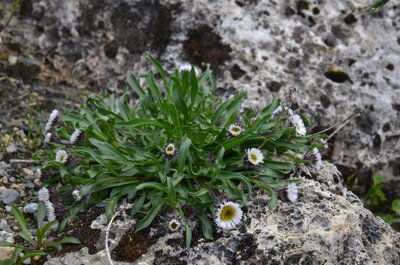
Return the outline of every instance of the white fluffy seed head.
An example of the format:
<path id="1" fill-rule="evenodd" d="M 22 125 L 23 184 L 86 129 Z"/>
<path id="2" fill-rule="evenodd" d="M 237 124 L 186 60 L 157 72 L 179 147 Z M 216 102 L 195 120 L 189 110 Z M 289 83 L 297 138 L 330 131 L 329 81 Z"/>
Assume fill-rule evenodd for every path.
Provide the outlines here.
<path id="1" fill-rule="evenodd" d="M 68 161 L 69 156 L 65 150 L 58 150 L 56 153 L 56 161 L 61 163 L 64 164 Z"/>
<path id="2" fill-rule="evenodd" d="M 243 214 L 243 212 L 240 207 L 239 204 L 229 201 L 221 204 L 218 209 L 216 213 L 215 223 L 216 223 L 218 227 L 222 228 L 227 230 L 235 228 L 240 222 L 242 218 Z"/>
<path id="3" fill-rule="evenodd" d="M 290 202 L 295 203 L 297 201 L 298 197 L 298 187 L 296 183 L 290 183 L 287 187 L 287 196 Z"/>
<path id="4" fill-rule="evenodd" d="M 49 198 L 50 194 L 49 196 L 49 190 L 47 188 L 43 187 L 38 191 L 38 200 L 40 201 L 44 201 L 42 202 L 48 201 L 50 197 Z"/>
<path id="5" fill-rule="evenodd" d="M 291 124 L 295 127 L 297 136 L 298 135 L 306 135 L 306 129 L 303 121 L 299 115 L 295 114 L 291 116 L 290 115 L 290 120 Z"/>
<path id="6" fill-rule="evenodd" d="M 241 134 L 243 131 L 243 129 L 239 126 L 235 124 L 231 124 L 228 129 L 229 133 L 233 136 L 237 136 Z"/>
<path id="7" fill-rule="evenodd" d="M 77 129 L 76 128 L 72 134 L 71 134 L 70 138 L 70 142 L 71 144 L 75 144 L 82 132 L 80 131 L 82 130 Z"/>
<path id="8" fill-rule="evenodd" d="M 45 132 L 48 132 L 49 131 L 56 121 L 59 115 L 59 111 L 56 109 L 54 109 L 51 113 L 47 122 L 45 126 Z"/>
<path id="9" fill-rule="evenodd" d="M 262 153 L 259 149 L 255 148 L 251 148 L 246 150 L 247 160 L 250 163 L 254 165 L 259 165 L 257 164 L 263 163 L 263 161 L 264 157 Z"/>
<path id="10" fill-rule="evenodd" d="M 47 220 L 50 222 L 56 220 L 55 210 L 53 204 L 49 201 L 45 201 L 46 210 L 47 214 Z"/>
<path id="11" fill-rule="evenodd" d="M 169 223 L 169 225 L 168 226 L 171 232 L 174 232 L 178 231 L 181 225 L 179 221 L 180 220 L 175 219 L 172 219 Z"/>

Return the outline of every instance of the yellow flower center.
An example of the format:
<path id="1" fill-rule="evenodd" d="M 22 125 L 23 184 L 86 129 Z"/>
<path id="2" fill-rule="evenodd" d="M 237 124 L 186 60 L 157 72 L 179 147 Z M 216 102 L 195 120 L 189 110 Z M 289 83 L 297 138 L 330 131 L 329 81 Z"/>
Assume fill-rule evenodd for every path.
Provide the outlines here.
<path id="1" fill-rule="evenodd" d="M 236 214 L 236 210 L 233 206 L 227 205 L 225 206 L 224 206 L 220 214 L 220 219 L 223 221 L 229 221 L 233 220 L 237 213 Z"/>
<path id="2" fill-rule="evenodd" d="M 240 132 L 240 128 L 238 127 L 234 127 L 233 126 L 232 131 L 236 132 Z"/>
<path id="3" fill-rule="evenodd" d="M 253 153 L 250 153 L 249 156 L 249 160 L 254 163 L 255 162 L 257 161 L 257 155 Z"/>
<path id="4" fill-rule="evenodd" d="M 170 224 L 171 231 L 172 230 L 174 231 L 178 229 L 179 225 L 176 223 L 174 222 Z"/>

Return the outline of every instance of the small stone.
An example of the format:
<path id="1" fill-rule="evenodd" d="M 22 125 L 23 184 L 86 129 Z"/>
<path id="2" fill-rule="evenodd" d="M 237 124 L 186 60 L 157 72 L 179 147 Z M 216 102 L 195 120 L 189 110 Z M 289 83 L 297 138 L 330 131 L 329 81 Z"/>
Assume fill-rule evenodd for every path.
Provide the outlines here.
<path id="1" fill-rule="evenodd" d="M 34 171 L 28 168 L 23 168 L 22 171 L 25 176 L 25 178 L 29 176 L 33 176 L 36 174 L 33 172 Z"/>
<path id="2" fill-rule="evenodd" d="M 12 184 L 13 183 L 16 181 L 15 177 L 10 177 L 9 180 Z"/>
<path id="3" fill-rule="evenodd" d="M 11 205 L 13 204 L 20 199 L 20 195 L 19 192 L 13 189 L 7 189 L 2 195 L 2 202 L 7 205 Z"/>
<path id="4" fill-rule="evenodd" d="M 36 203 L 30 203 L 26 205 L 25 205 L 23 209 L 23 212 L 27 213 L 32 214 L 36 212 L 37 212 L 38 206 L 38 204 Z"/>
<path id="5" fill-rule="evenodd" d="M 11 233 L 12 231 L 10 227 L 5 219 L 2 219 L 0 222 L 0 231 L 5 231 Z"/>
<path id="6" fill-rule="evenodd" d="M 40 179 L 38 178 L 34 180 L 34 184 L 38 187 L 41 187 L 42 185 L 42 183 Z"/>
<path id="7" fill-rule="evenodd" d="M 29 181 L 25 183 L 25 188 L 29 189 L 33 189 L 35 186 L 35 184 L 33 182 Z"/>
<path id="8" fill-rule="evenodd" d="M 6 151 L 9 153 L 14 153 L 18 150 L 17 149 L 14 144 L 10 144 L 10 145 L 6 147 Z"/>
<path id="9" fill-rule="evenodd" d="M 2 247 L 0 253 L 0 260 L 2 261 L 12 258 L 12 257 L 14 253 L 14 248 L 12 247 Z"/>

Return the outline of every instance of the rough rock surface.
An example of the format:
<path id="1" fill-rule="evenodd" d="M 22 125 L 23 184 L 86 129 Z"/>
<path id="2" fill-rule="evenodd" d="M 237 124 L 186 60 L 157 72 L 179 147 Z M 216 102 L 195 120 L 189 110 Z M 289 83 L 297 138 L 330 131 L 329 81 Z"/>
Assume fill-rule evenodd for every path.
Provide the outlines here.
<path id="1" fill-rule="evenodd" d="M 318 171 L 302 173 L 303 180 L 299 187 L 300 197 L 296 203 L 280 202 L 277 208 L 270 210 L 266 207 L 268 196 L 261 192 L 247 207 L 243 220 L 239 228 L 218 236 L 214 241 L 208 242 L 203 239 L 198 240 L 189 250 L 183 250 L 183 243 L 184 239 L 182 233 L 167 233 L 151 246 L 148 252 L 131 264 L 310 264 L 400 264 L 400 233 L 396 233 L 381 219 L 376 217 L 369 211 L 364 208 L 358 197 L 343 187 L 342 183 L 338 182 L 339 174 L 335 166 L 324 162 L 322 169 Z M 61 258 L 53 258 L 44 264 L 50 265 L 108 264 L 105 251 L 100 252 L 94 255 L 89 255 L 86 248 L 81 251 L 67 254 Z"/>
<path id="2" fill-rule="evenodd" d="M 288 1 L 269 1 L 265 0 L 245 1 L 188 1 L 164 0 L 157 1 L 93 0 L 81 0 L 67 1 L 35 0 L 24 2 L 18 18 L 2 34 L 2 42 L 19 56 L 30 47 L 36 60 L 31 63 L 16 63 L 9 74 L 31 83 L 25 72 L 33 71 L 45 78 L 57 76 L 55 83 L 65 90 L 72 88 L 108 89 L 113 90 L 121 88 L 127 73 L 135 73 L 148 67 L 143 55 L 144 50 L 152 52 L 171 70 L 183 62 L 188 61 L 204 68 L 206 63 L 210 63 L 219 80 L 219 94 L 228 96 L 243 87 L 248 93 L 247 102 L 249 106 L 263 105 L 275 95 L 283 98 L 290 88 L 297 88 L 293 105 L 309 116 L 316 128 L 325 128 L 346 117 L 356 108 L 362 111 L 362 116 L 342 130 L 335 138 L 335 146 L 332 159 L 347 176 L 356 171 L 361 181 L 367 182 L 372 173 L 379 171 L 390 177 L 399 178 L 400 161 L 400 78 L 400 37 L 394 33 L 400 30 L 400 10 L 398 2 L 392 1 L 378 14 L 362 15 L 356 10 L 367 3 L 361 0 L 317 1 L 292 0 Z M 13 26 L 17 25 L 27 30 L 13 31 Z"/>

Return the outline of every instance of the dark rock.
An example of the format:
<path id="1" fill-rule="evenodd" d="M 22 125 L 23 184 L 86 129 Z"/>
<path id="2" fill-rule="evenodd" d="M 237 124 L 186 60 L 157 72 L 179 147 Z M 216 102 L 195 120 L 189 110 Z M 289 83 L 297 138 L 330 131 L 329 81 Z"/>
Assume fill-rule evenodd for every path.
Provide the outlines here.
<path id="1" fill-rule="evenodd" d="M 231 73 L 232 78 L 235 80 L 239 79 L 241 77 L 245 74 L 247 73 L 241 69 L 236 63 L 235 66 L 234 64 L 230 71 Z"/>
<path id="2" fill-rule="evenodd" d="M 357 22 L 357 18 L 355 17 L 353 13 L 352 13 L 348 15 L 344 18 L 344 22 L 347 24 L 352 24 L 356 22 Z"/>
<path id="3" fill-rule="evenodd" d="M 279 92 L 281 88 L 282 84 L 281 86 L 281 83 L 274 81 L 270 81 L 272 82 L 267 83 L 267 88 L 272 92 Z"/>
<path id="4" fill-rule="evenodd" d="M 230 53 L 232 50 L 229 46 L 222 43 L 221 37 L 214 32 L 212 28 L 207 25 L 202 25 L 197 28 L 189 30 L 188 34 L 188 38 L 183 42 L 184 51 L 188 59 L 192 64 L 199 65 L 203 65 L 208 63 L 215 69 L 222 65 L 226 60 L 230 59 Z"/>
<path id="5" fill-rule="evenodd" d="M 324 73 L 324 76 L 334 82 L 338 83 L 342 83 L 347 81 L 351 79 L 350 78 L 348 74 L 343 71 L 336 69 L 330 69 Z"/>

